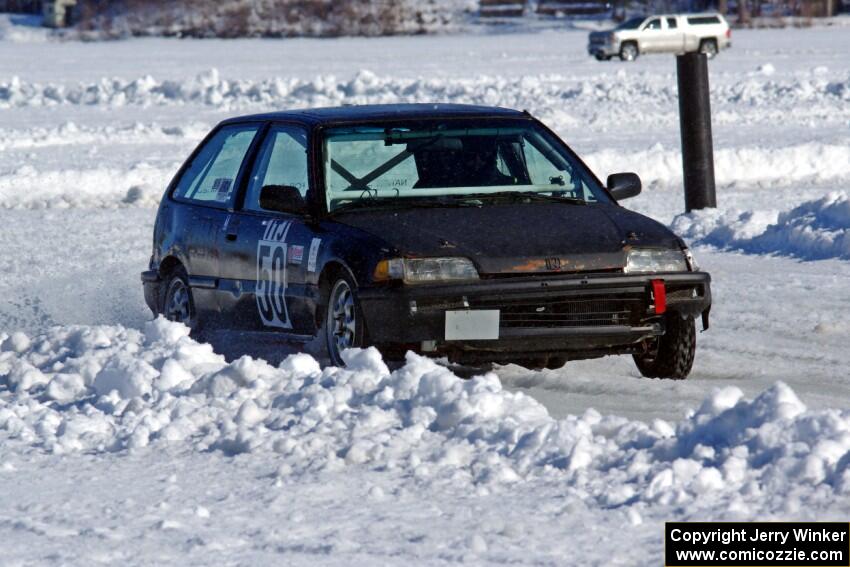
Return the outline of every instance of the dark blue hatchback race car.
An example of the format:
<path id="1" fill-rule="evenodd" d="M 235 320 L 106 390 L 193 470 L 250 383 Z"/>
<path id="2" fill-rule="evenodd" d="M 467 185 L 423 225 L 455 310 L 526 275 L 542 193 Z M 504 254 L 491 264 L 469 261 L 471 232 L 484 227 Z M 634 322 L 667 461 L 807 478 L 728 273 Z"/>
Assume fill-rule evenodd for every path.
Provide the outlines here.
<path id="1" fill-rule="evenodd" d="M 567 145 L 528 113 L 504 109 L 457 105 L 428 104 L 348 107 L 294 111 L 234 118 L 217 125 L 184 164 L 166 191 L 157 215 L 150 266 L 142 275 L 147 304 L 153 312 L 187 324 L 196 332 L 215 331 L 321 347 L 327 361 L 343 365 L 342 353 L 346 348 L 374 345 L 388 358 L 400 358 L 408 350 L 462 363 L 515 362 L 530 367 L 560 366 L 568 360 L 615 354 L 632 354 L 642 375 L 684 379 L 691 370 L 695 349 L 695 317 L 707 328 L 711 302 L 709 274 L 699 271 L 683 242 L 665 227 L 616 203 L 641 192 L 640 180 L 634 173 L 612 174 L 604 186 Z"/>

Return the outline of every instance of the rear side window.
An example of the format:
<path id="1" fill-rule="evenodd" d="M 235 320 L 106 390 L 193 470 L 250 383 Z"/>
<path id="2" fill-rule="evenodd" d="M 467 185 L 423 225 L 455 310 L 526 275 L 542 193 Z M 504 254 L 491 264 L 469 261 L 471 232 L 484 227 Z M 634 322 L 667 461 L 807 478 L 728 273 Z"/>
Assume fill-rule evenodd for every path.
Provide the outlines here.
<path id="1" fill-rule="evenodd" d="M 236 125 L 223 127 L 202 147 L 182 176 L 174 192 L 175 198 L 213 205 L 225 206 L 230 202 L 236 187 L 237 177 L 246 154 L 260 126 L 252 123 L 252 125 Z"/>
<path id="2" fill-rule="evenodd" d="M 290 126 L 274 126 L 270 130 L 260 152 L 254 170 L 249 181 L 244 208 L 250 210 L 259 211 L 263 210 L 259 204 L 259 196 L 262 187 L 269 185 L 277 185 L 290 186 L 297 188 L 303 198 L 307 196 L 308 184 L 307 132 L 301 128 Z"/>
<path id="3" fill-rule="evenodd" d="M 677 27 L 677 22 L 676 18 L 667 18 L 667 23 L 668 29 L 676 29 Z"/>
<path id="4" fill-rule="evenodd" d="M 700 16 L 696 17 L 688 17 L 687 19 L 689 24 L 694 25 L 704 25 L 719 24 L 721 23 L 719 17 L 715 16 Z"/>

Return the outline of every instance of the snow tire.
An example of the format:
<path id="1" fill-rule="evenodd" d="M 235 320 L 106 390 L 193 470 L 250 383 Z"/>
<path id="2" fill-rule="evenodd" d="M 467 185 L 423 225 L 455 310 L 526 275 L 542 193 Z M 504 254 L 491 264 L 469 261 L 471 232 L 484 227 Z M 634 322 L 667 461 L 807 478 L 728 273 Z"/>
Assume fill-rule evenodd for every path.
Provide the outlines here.
<path id="1" fill-rule="evenodd" d="M 668 313 L 665 318 L 665 334 L 657 339 L 656 348 L 648 353 L 633 356 L 634 360 L 641 374 L 646 377 L 681 380 L 687 378 L 692 368 L 695 356 L 696 344 L 696 337 L 695 322 L 693 316 L 683 316 L 677 313 Z"/>

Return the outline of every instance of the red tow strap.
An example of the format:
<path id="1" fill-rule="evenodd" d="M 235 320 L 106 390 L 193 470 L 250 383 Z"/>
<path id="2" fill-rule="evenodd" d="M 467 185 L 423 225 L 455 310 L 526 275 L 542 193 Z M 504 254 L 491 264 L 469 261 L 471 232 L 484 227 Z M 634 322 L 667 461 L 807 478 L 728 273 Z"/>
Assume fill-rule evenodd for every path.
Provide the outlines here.
<path id="1" fill-rule="evenodd" d="M 651 280 L 653 297 L 655 306 L 655 313 L 658 315 L 662 314 L 666 312 L 666 292 L 664 280 L 657 279 Z"/>

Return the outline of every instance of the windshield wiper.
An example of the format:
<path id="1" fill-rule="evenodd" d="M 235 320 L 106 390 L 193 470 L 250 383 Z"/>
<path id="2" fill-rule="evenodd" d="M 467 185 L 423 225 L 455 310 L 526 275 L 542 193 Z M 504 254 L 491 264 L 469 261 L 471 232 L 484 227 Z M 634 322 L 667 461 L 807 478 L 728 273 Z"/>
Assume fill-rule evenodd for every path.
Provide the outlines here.
<path id="1" fill-rule="evenodd" d="M 556 202 L 580 205 L 588 205 L 587 201 L 579 198 L 544 194 L 535 192 L 513 191 L 501 191 L 493 193 L 477 193 L 463 196 L 468 199 L 481 199 L 509 197 L 515 200 L 525 199 L 549 202 Z"/>
<path id="2" fill-rule="evenodd" d="M 414 207 L 437 208 L 449 208 L 472 207 L 478 206 L 477 204 L 465 198 L 458 198 L 459 196 L 444 195 L 435 197 L 423 197 L 405 198 L 400 200 Z"/>
<path id="3" fill-rule="evenodd" d="M 339 205 L 331 213 L 345 212 L 358 209 L 368 209 L 372 210 L 414 208 L 449 208 L 470 207 L 479 206 L 474 203 L 469 202 L 465 199 L 458 199 L 454 197 L 424 197 L 402 198 L 387 198 L 365 197 Z"/>

